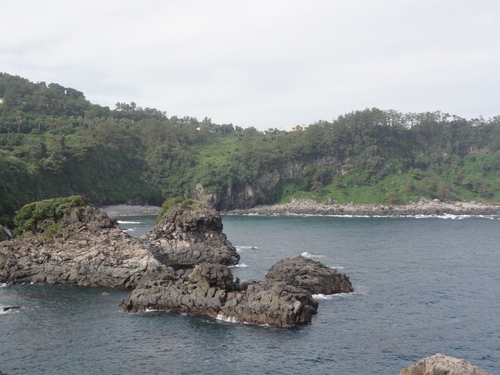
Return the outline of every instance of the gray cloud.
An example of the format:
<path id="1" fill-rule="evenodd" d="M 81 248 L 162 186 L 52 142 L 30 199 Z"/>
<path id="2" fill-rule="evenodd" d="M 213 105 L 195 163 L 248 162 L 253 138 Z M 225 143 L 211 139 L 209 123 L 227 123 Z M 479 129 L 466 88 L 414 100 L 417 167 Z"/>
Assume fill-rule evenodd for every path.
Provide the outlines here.
<path id="1" fill-rule="evenodd" d="M 117 101 L 134 101 L 140 105 L 166 110 L 169 115 L 211 117 L 214 122 L 256 127 L 260 129 L 271 127 L 287 129 L 298 123 L 309 123 L 322 119 L 331 120 L 341 114 L 368 107 L 415 112 L 439 110 L 468 118 L 498 115 L 500 46 L 498 39 L 500 7 L 497 1 L 425 0 L 370 0 L 262 1 L 245 2 L 231 1 L 118 1 L 20 0 L 3 5 L 3 21 L 0 26 L 0 70 L 36 81 L 55 82 L 82 90 L 90 101 L 113 107 Z"/>

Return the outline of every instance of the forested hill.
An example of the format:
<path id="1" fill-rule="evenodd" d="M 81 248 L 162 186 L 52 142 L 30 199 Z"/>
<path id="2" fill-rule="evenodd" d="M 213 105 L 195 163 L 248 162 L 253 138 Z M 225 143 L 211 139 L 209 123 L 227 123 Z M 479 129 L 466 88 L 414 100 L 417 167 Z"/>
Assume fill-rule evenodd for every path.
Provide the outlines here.
<path id="1" fill-rule="evenodd" d="M 318 121 L 304 130 L 289 132 L 273 129 L 263 132 L 230 124 L 214 124 L 207 118 L 201 121 L 191 117 L 168 117 L 166 112 L 152 108 L 142 108 L 133 103 L 117 103 L 114 109 L 90 103 L 80 91 L 57 84 L 35 83 L 20 77 L 0 72 L 0 149 L 0 223 L 4 224 L 23 204 L 46 198 L 81 194 L 97 204 L 132 202 L 155 204 L 168 197 L 182 196 L 208 200 L 217 209 L 240 208 L 283 201 L 294 197 L 346 203 L 406 203 L 424 198 L 450 200 L 500 201 L 500 115 L 490 119 L 466 119 L 439 112 L 405 114 L 392 110 L 366 109 L 345 114 L 332 121 Z"/>

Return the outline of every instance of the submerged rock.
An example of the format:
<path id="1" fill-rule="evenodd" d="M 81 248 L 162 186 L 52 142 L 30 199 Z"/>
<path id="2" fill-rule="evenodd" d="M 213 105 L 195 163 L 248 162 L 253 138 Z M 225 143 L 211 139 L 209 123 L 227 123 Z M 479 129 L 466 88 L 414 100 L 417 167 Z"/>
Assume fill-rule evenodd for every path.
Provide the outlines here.
<path id="1" fill-rule="evenodd" d="M 474 366 L 466 360 L 443 355 L 444 354 L 438 353 L 434 355 L 417 361 L 416 362 L 400 372 L 400 375 L 441 375 L 445 374 L 450 375 L 491 375 L 491 374 Z"/>
<path id="2" fill-rule="evenodd" d="M 166 272 L 143 279 L 127 300 L 121 302 L 122 309 L 127 312 L 142 312 L 150 310 L 182 312 L 202 315 L 226 320 L 256 324 L 266 324 L 280 327 L 310 322 L 313 314 L 317 311 L 318 303 L 311 294 L 318 289 L 316 284 L 294 283 L 270 278 L 263 281 L 252 280 L 241 282 L 234 278 L 229 268 L 218 264 L 199 264 L 192 270 L 175 270 L 171 268 Z M 347 290 L 352 291 L 352 286 L 333 287 L 333 284 L 338 283 L 350 284 L 347 277 L 340 277 L 336 270 L 329 275 L 319 273 L 320 283 L 330 287 L 321 289 L 324 294 L 331 294 Z M 296 274 L 303 276 L 309 271 L 322 270 L 321 263 L 313 261 L 314 265 L 298 260 L 295 265 Z M 316 275 L 310 274 L 311 280 L 317 280 Z M 279 267 L 279 261 L 272 269 Z"/>
<path id="3" fill-rule="evenodd" d="M 207 208 L 191 215 L 188 211 L 175 206 L 160 222 L 160 227 L 154 228 L 149 236 L 140 239 L 132 237 L 120 230 L 116 220 L 90 206 L 78 206 L 67 210 L 67 206 L 57 207 L 57 201 L 48 200 L 43 202 L 47 207 L 52 205 L 53 211 L 47 218 L 40 217 L 41 208 L 30 205 L 30 210 L 37 212 L 37 222 L 29 226 L 31 217 L 25 213 L 23 219 L 26 228 L 18 238 L 0 242 L 0 282 L 15 283 L 38 283 L 133 288 L 144 275 L 165 271 L 169 265 L 192 267 L 199 263 L 221 263 L 231 265 L 238 263 L 239 257 L 234 248 L 222 232 L 221 218 L 215 210 Z M 174 229 L 170 232 L 165 229 L 171 225 Z M 60 212 L 59 218 L 55 217 L 55 212 Z"/>

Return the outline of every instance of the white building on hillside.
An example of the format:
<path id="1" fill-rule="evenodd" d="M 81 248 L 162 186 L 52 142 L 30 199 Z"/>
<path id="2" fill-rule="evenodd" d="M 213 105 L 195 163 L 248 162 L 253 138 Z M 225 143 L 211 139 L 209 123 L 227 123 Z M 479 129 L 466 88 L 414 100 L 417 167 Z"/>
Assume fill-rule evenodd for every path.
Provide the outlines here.
<path id="1" fill-rule="evenodd" d="M 293 126 L 291 130 L 294 131 L 303 130 L 307 129 L 309 125 L 302 124 L 300 125 Z"/>

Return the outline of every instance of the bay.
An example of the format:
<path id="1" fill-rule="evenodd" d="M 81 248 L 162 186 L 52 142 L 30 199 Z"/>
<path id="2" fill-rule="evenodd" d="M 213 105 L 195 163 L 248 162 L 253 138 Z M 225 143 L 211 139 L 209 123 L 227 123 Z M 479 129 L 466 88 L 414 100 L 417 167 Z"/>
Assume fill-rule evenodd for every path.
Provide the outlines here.
<path id="1" fill-rule="evenodd" d="M 354 293 L 319 298 L 320 307 L 311 324 L 281 329 L 271 327 L 229 323 L 188 315 L 165 313 L 124 314 L 118 307 L 118 301 L 127 297 L 128 291 L 106 289 L 33 285 L 6 286 L 0 287 L 0 307 L 18 305 L 23 309 L 0 314 L 0 370 L 12 375 L 31 374 L 283 374 L 313 373 L 318 374 L 395 374 L 416 360 L 439 352 L 466 360 L 493 374 L 500 373 L 500 279 L 499 268 L 500 220 L 473 218 L 458 220 L 398 218 L 268 217 L 223 216 L 224 231 L 241 255 L 240 265 L 231 270 L 240 279 L 262 279 L 269 267 L 282 258 L 303 254 L 349 274 L 355 289 Z M 121 220 L 121 227 L 133 235 L 140 235 L 153 226 L 155 217 L 128 217 Z"/>

